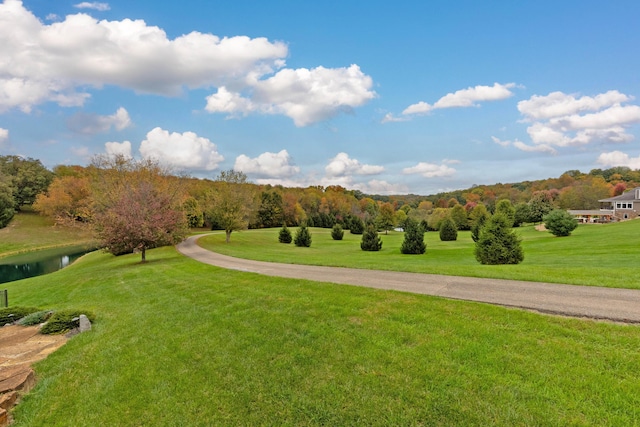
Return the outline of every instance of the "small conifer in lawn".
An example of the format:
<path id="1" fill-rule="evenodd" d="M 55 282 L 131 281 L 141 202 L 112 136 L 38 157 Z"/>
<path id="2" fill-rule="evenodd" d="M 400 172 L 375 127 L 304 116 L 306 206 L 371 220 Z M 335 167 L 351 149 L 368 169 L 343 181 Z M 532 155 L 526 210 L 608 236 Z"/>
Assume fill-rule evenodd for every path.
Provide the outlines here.
<path id="1" fill-rule="evenodd" d="M 343 238 L 344 232 L 341 225 L 339 224 L 335 224 L 332 230 L 331 235 L 334 240 L 342 240 Z"/>
<path id="2" fill-rule="evenodd" d="M 441 241 L 457 241 L 457 228 L 454 222 L 449 218 L 445 218 L 442 222 L 440 226 L 439 235 Z"/>
<path id="3" fill-rule="evenodd" d="M 292 241 L 292 236 L 290 231 L 284 223 L 283 226 L 280 231 L 279 234 L 279 242 L 281 243 L 290 244 Z"/>
<path id="4" fill-rule="evenodd" d="M 494 215 L 488 220 L 480 232 L 480 238 L 476 243 L 475 252 L 475 256 L 478 261 L 483 264 L 495 265 L 506 264 L 517 264 L 524 260 L 524 256 L 520 239 L 512 228 L 511 220 L 503 215 Z"/>
<path id="5" fill-rule="evenodd" d="M 424 242 L 424 231 L 420 225 L 414 220 L 410 218 L 407 218 L 404 225 L 404 231 L 405 233 L 403 242 L 401 248 L 401 253 L 406 254 L 424 254 L 426 250 L 426 245 Z"/>
<path id="6" fill-rule="evenodd" d="M 567 211 L 560 209 L 555 209 L 542 218 L 546 227 L 554 236 L 561 237 L 569 236 L 574 229 L 577 228 L 578 224 L 575 218 Z"/>
<path id="7" fill-rule="evenodd" d="M 364 228 L 364 223 L 360 217 L 355 216 L 351 218 L 350 225 L 350 233 L 353 234 L 363 234 Z"/>
<path id="8" fill-rule="evenodd" d="M 382 246 L 382 240 L 378 234 L 377 230 L 374 224 L 372 223 L 367 225 L 362 235 L 361 249 L 365 251 L 379 251 Z"/>
<path id="9" fill-rule="evenodd" d="M 307 226 L 303 224 L 299 228 L 296 233 L 294 240 L 295 245 L 299 247 L 310 247 L 312 241 L 311 234 Z"/>

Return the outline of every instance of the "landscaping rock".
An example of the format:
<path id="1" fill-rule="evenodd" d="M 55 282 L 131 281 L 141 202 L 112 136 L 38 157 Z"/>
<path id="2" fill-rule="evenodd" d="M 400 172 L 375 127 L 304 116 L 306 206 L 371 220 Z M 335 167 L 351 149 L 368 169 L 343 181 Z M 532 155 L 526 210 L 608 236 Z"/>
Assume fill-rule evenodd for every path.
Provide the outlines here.
<path id="1" fill-rule="evenodd" d="M 82 314 L 79 317 L 79 331 L 80 333 L 85 332 L 91 330 L 91 323 L 87 317 L 86 315 Z"/>

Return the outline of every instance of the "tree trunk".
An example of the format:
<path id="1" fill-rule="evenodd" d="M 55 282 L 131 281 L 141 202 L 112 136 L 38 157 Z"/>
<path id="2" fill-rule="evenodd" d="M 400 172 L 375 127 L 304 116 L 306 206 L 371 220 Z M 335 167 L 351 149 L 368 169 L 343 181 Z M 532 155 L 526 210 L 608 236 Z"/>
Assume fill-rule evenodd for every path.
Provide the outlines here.
<path id="1" fill-rule="evenodd" d="M 141 262 L 144 263 L 146 262 L 146 247 L 144 246 L 142 246 L 141 251 Z"/>
<path id="2" fill-rule="evenodd" d="M 230 238 L 232 231 L 233 230 L 226 230 L 226 243 L 229 243 L 230 242 Z"/>

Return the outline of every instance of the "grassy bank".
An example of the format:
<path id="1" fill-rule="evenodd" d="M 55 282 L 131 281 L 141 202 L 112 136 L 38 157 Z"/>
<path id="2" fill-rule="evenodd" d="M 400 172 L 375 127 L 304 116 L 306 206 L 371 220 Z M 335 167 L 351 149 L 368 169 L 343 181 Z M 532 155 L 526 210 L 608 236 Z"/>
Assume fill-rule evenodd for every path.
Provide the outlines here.
<path id="1" fill-rule="evenodd" d="M 91 246 L 92 242 L 92 237 L 89 231 L 74 227 L 68 227 L 56 226 L 51 219 L 39 215 L 33 212 L 25 211 L 17 214 L 6 228 L 0 229 L 0 257 L 10 256 L 36 250 L 49 249 L 66 246 L 71 246 L 84 245 Z"/>
<path id="2" fill-rule="evenodd" d="M 138 256 L 113 257 L 102 253 L 91 253 L 72 266 L 51 275 L 7 284 L 14 303 L 49 308 L 85 308 L 95 312 L 98 319 L 92 332 L 77 337 L 37 366 L 39 384 L 16 409 L 17 426 L 48 425 L 100 426 L 105 425 L 433 425 L 630 425 L 640 423 L 640 335 L 637 327 L 558 318 L 480 304 L 297 280 L 278 279 L 214 268 L 179 256 L 172 247 L 150 251 L 150 263 L 138 264 Z"/>
<path id="3" fill-rule="evenodd" d="M 437 232 L 426 232 L 427 253 L 423 255 L 401 255 L 400 250 L 404 234 L 392 231 L 387 235 L 382 234 L 383 246 L 381 252 L 363 252 L 359 247 L 361 236 L 345 233 L 343 242 L 331 240 L 330 229 L 312 229 L 313 241 L 311 248 L 302 248 L 278 243 L 278 229 L 252 230 L 232 234 L 231 244 L 225 244 L 223 235 L 212 235 L 201 239 L 199 244 L 210 250 L 238 257 L 267 261 L 401 271 L 548 282 L 640 289 L 640 280 L 635 267 L 640 249 L 637 242 L 640 235 L 640 220 L 606 225 L 581 225 L 568 237 L 558 238 L 547 232 L 537 231 L 531 226 L 515 229 L 522 238 L 525 258 L 521 265 L 483 266 L 476 261 L 473 254 L 474 245 L 469 232 L 460 232 L 456 242 L 441 242 Z"/>

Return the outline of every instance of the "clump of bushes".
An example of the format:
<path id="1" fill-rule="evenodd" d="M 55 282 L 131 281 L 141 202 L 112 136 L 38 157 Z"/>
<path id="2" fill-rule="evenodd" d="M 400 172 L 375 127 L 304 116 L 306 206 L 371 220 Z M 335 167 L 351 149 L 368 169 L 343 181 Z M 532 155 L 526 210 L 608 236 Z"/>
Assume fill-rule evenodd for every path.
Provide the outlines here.
<path id="1" fill-rule="evenodd" d="M 79 326 L 79 316 L 82 314 L 86 315 L 89 320 L 93 323 L 95 319 L 94 313 L 84 310 L 78 310 L 70 309 L 68 310 L 62 310 L 54 313 L 49 319 L 46 324 L 44 324 L 40 331 L 43 334 L 57 334 L 66 332 Z"/>
<path id="2" fill-rule="evenodd" d="M 41 311 L 41 309 L 33 307 L 25 307 L 17 306 L 15 307 L 9 307 L 0 309 L 0 326 L 3 326 L 8 323 L 12 323 L 27 316 L 27 315 Z"/>
<path id="3" fill-rule="evenodd" d="M 54 311 L 38 311 L 27 315 L 18 321 L 18 324 L 24 326 L 30 326 L 37 325 L 43 323 L 50 318 Z"/>
<path id="4" fill-rule="evenodd" d="M 342 240 L 344 235 L 344 232 L 341 225 L 339 224 L 335 224 L 332 230 L 331 235 L 334 241 L 335 240 Z"/>
<path id="5" fill-rule="evenodd" d="M 279 233 L 279 242 L 281 243 L 290 244 L 292 241 L 292 236 L 290 231 L 287 227 L 285 223 Z"/>

